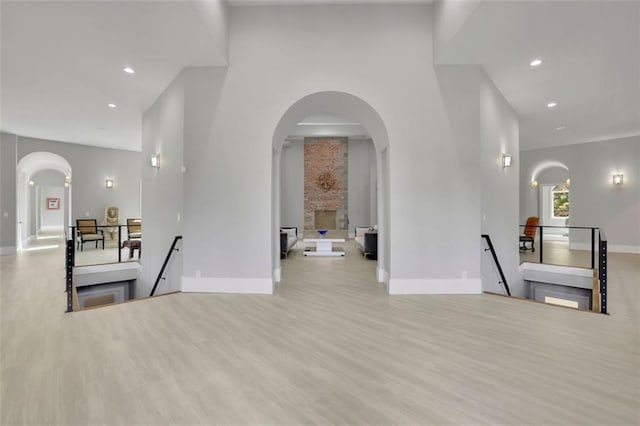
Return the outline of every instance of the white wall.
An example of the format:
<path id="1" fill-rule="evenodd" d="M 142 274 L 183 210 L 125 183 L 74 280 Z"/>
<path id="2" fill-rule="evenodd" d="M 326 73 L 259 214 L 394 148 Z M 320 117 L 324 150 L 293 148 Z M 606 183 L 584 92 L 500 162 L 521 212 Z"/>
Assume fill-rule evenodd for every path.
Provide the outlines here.
<path id="1" fill-rule="evenodd" d="M 211 212 L 225 208 L 224 204 L 217 202 L 213 208 L 205 207 L 203 201 L 208 197 L 210 184 L 216 180 L 233 186 L 229 180 L 219 178 L 206 153 L 201 149 L 208 136 L 211 124 L 210 114 L 215 111 L 226 69 L 210 67 L 185 68 L 143 116 L 142 167 L 143 189 L 143 227 L 145 248 L 143 252 L 141 277 L 136 297 L 148 295 L 175 236 L 182 234 L 184 238 L 179 244 L 180 252 L 175 253 L 167 270 L 167 280 L 162 282 L 156 294 L 182 289 L 183 266 L 190 250 L 201 252 L 207 257 L 212 255 L 213 241 L 202 243 L 198 236 L 201 230 L 218 229 L 226 225 L 216 221 Z M 160 168 L 149 167 L 152 153 L 160 153 Z M 184 229 L 191 225 L 196 238 L 190 236 Z M 222 241 L 217 241 L 218 247 L 223 246 Z M 199 184 L 204 187 L 195 189 Z"/>
<path id="2" fill-rule="evenodd" d="M 480 77 L 480 108 L 482 145 L 481 152 L 482 176 L 482 190 L 481 227 L 482 233 L 490 236 L 511 291 L 511 295 L 524 297 L 525 292 L 524 285 L 518 273 L 518 266 L 520 262 L 518 243 L 519 230 L 518 225 L 519 175 L 520 164 L 519 145 L 519 124 L 517 116 L 503 96 L 483 72 Z M 493 261 L 486 252 L 482 257 L 482 287 L 484 291 L 504 292 Z M 512 158 L 512 166 L 507 168 L 502 168 L 502 154 L 510 154 Z"/>
<path id="3" fill-rule="evenodd" d="M 170 85 L 143 116 L 143 136 L 141 161 L 142 185 L 143 251 L 141 257 L 141 271 L 136 286 L 135 297 L 144 297 L 149 295 L 164 260 L 176 235 L 181 235 L 181 230 L 182 210 L 183 176 L 181 170 L 183 159 L 185 92 L 184 73 L 181 73 Z M 156 290 L 156 294 L 179 290 L 182 261 L 178 255 L 169 266 L 168 273 L 170 278 L 161 282 Z M 153 168 L 150 163 L 152 154 L 160 154 L 160 168 Z"/>
<path id="4" fill-rule="evenodd" d="M 298 234 L 299 238 L 303 238 L 304 226 L 304 142 L 292 142 L 283 146 L 280 161 L 280 224 L 283 226 L 294 226 L 298 228 Z"/>
<path id="5" fill-rule="evenodd" d="M 456 37 L 464 25 L 480 4 L 482 0 L 441 0 L 434 3 L 434 30 L 435 36 L 434 51 L 437 64 L 454 63 L 460 63 L 454 60 L 457 53 L 459 55 L 459 46 L 456 45 Z"/>
<path id="6" fill-rule="evenodd" d="M 192 143 L 197 156 L 184 155 L 188 171 L 199 178 L 185 182 L 185 238 L 184 279 L 190 289 L 207 290 L 234 287 L 241 291 L 251 288 L 266 292 L 271 282 L 271 172 L 272 162 L 271 137 L 282 115 L 296 101 L 312 93 L 330 90 L 351 93 L 369 103 L 382 117 L 389 136 L 389 241 L 391 285 L 399 291 L 434 292 L 479 292 L 479 204 L 469 209 L 464 200 L 480 198 L 477 192 L 467 186 L 465 167 L 472 159 L 465 144 L 455 144 L 432 64 L 430 21 L 430 8 L 425 6 L 388 7 L 367 5 L 336 7 L 231 7 L 230 48 L 230 65 L 215 109 L 199 111 L 209 115 L 210 129 L 197 140 L 185 142 L 185 149 Z M 476 232 L 456 233 L 456 239 L 451 238 L 451 229 L 459 229 L 460 224 L 468 225 Z M 462 280 L 462 271 L 466 271 L 471 280 Z M 441 177 L 446 174 L 449 181 L 444 185 Z"/>
<path id="7" fill-rule="evenodd" d="M 476 213 L 465 223 L 460 223 L 449 231 L 452 242 L 461 239 L 463 234 L 473 235 L 473 239 L 466 247 L 470 252 L 466 255 L 472 258 L 474 250 L 477 255 L 477 267 L 481 266 L 482 290 L 487 291 L 504 292 L 498 284 L 500 279 L 492 257 L 482 249 L 487 246 L 481 239 L 481 233 L 490 236 L 508 282 L 512 286 L 519 287 L 518 268 L 519 261 L 517 241 L 518 231 L 518 121 L 515 113 L 479 66 L 448 65 L 437 67 L 438 78 L 448 114 L 448 119 L 460 153 L 447 175 L 458 174 L 464 179 L 461 187 L 443 183 L 443 187 L 461 196 L 446 206 L 453 211 L 468 209 Z M 512 167 L 503 169 L 501 165 L 501 153 L 512 154 Z M 468 277 L 476 277 L 474 268 L 465 272 Z"/>
<path id="8" fill-rule="evenodd" d="M 375 213 L 376 206 L 376 197 L 375 186 L 372 188 L 372 182 L 374 186 L 377 173 L 377 168 L 375 154 L 375 148 L 371 140 L 356 140 L 350 139 L 348 146 L 349 151 L 348 156 L 348 208 L 349 224 L 348 231 L 350 236 L 354 236 L 356 226 L 369 226 L 374 225 L 376 216 L 372 214 L 372 205 Z"/>
<path id="9" fill-rule="evenodd" d="M 17 137 L 14 135 L 0 133 L 0 255 L 15 254 L 17 249 L 16 241 L 17 235 L 16 183 L 17 147 Z"/>
<path id="10" fill-rule="evenodd" d="M 520 198 L 520 220 L 531 214 L 533 203 L 528 199 L 538 191 L 530 189 L 531 174 L 539 165 L 553 161 L 565 164 L 569 169 L 568 174 L 571 179 L 570 205 L 571 211 L 570 226 L 602 227 L 608 239 L 610 251 L 640 253 L 640 188 L 638 171 L 640 170 L 640 136 L 527 151 L 521 153 L 521 172 L 520 181 L 521 191 L 528 195 Z M 574 248 L 590 249 L 590 234 L 582 233 L 572 234 L 571 241 Z M 612 185 L 612 175 L 617 172 L 624 173 L 624 185 L 616 186 Z"/>
<path id="11" fill-rule="evenodd" d="M 62 230 L 64 226 L 64 187 L 50 186 L 39 186 L 39 198 L 37 202 L 39 206 L 39 227 L 38 231 L 45 229 L 49 229 L 53 228 Z M 60 200 L 59 209 L 47 209 L 47 198 L 57 198 Z"/>

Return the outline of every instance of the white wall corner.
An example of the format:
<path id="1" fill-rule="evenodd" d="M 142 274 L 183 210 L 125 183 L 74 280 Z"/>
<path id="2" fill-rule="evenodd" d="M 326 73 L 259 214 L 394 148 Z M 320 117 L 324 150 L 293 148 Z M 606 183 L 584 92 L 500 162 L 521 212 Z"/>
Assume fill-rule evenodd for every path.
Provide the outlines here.
<path id="1" fill-rule="evenodd" d="M 276 282 L 280 282 L 281 280 L 281 275 L 282 271 L 281 267 L 276 267 L 278 268 L 275 268 L 273 273 L 274 281 Z"/>
<path id="2" fill-rule="evenodd" d="M 252 294 L 273 294 L 274 280 L 269 278 L 229 278 L 207 277 L 199 278 L 182 276 L 181 291 L 186 292 L 219 293 Z"/>
<path id="3" fill-rule="evenodd" d="M 377 270 L 377 279 L 379 283 L 383 283 L 387 285 L 388 288 L 389 280 L 389 276 L 385 269 L 380 267 L 377 267 L 376 272 Z"/>
<path id="4" fill-rule="evenodd" d="M 426 294 L 482 294 L 482 283 L 479 277 L 474 279 L 389 279 L 389 295 L 395 295 Z"/>

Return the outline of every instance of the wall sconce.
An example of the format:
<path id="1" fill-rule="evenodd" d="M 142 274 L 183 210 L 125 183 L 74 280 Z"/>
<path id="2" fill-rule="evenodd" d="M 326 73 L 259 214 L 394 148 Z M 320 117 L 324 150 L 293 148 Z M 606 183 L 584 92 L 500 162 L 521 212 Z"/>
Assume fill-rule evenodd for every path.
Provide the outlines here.
<path id="1" fill-rule="evenodd" d="M 114 180 L 110 178 L 109 178 L 107 179 L 106 180 L 106 188 L 113 188 L 114 184 Z"/>
<path id="2" fill-rule="evenodd" d="M 151 166 L 157 168 L 161 167 L 160 166 L 159 154 L 152 154 L 151 159 Z"/>
<path id="3" fill-rule="evenodd" d="M 35 182 L 33 180 L 29 180 L 28 185 L 32 187 L 35 186 Z"/>
<path id="4" fill-rule="evenodd" d="M 571 180 L 572 179 L 568 178 L 566 180 L 566 185 L 569 186 L 571 185 Z"/>
<path id="5" fill-rule="evenodd" d="M 64 185 L 64 187 L 68 188 L 70 185 L 70 183 L 69 182 L 65 182 Z"/>
<path id="6" fill-rule="evenodd" d="M 531 180 L 530 186 L 531 184 L 531 188 L 537 188 L 539 184 L 538 181 L 534 180 L 532 182 Z"/>
<path id="7" fill-rule="evenodd" d="M 613 177 L 613 184 L 616 185 L 622 185 L 623 183 L 623 174 L 614 174 Z"/>
<path id="8" fill-rule="evenodd" d="M 502 154 L 502 168 L 511 167 L 512 160 L 512 156 L 508 154 Z"/>

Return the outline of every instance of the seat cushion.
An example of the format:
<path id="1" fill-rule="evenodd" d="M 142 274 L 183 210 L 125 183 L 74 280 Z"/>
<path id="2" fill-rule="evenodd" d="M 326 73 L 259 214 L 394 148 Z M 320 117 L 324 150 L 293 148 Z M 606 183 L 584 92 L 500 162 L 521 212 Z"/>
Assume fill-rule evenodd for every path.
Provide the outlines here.
<path id="1" fill-rule="evenodd" d="M 90 241 L 101 240 L 105 237 L 101 234 L 82 234 L 81 238 L 83 242 L 84 241 Z"/>
<path id="2" fill-rule="evenodd" d="M 369 232 L 370 227 L 356 227 L 355 230 L 355 235 L 356 237 L 363 236 L 367 232 Z"/>

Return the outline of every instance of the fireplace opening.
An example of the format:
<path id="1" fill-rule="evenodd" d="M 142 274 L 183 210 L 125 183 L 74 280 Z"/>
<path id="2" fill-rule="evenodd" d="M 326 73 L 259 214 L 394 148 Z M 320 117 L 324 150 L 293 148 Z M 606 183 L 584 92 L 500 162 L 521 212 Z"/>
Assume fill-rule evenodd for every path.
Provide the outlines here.
<path id="1" fill-rule="evenodd" d="M 314 225 L 315 229 L 324 229 L 333 230 L 337 229 L 337 210 L 315 210 L 314 219 Z"/>

